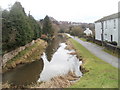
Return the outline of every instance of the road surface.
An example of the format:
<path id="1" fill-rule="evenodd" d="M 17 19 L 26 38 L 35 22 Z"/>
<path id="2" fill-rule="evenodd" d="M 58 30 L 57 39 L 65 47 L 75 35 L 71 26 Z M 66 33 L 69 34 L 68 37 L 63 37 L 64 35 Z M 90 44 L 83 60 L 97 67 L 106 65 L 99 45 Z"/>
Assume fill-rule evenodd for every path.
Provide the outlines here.
<path id="1" fill-rule="evenodd" d="M 103 51 L 103 47 L 101 47 L 95 44 L 88 42 L 80 40 L 79 38 L 68 35 L 69 36 L 78 42 L 82 45 L 92 53 L 99 58 L 103 60 L 108 63 L 117 68 L 119 67 L 120 68 L 119 64 L 118 66 L 118 60 L 120 64 L 120 58 L 118 58 L 107 53 Z"/>

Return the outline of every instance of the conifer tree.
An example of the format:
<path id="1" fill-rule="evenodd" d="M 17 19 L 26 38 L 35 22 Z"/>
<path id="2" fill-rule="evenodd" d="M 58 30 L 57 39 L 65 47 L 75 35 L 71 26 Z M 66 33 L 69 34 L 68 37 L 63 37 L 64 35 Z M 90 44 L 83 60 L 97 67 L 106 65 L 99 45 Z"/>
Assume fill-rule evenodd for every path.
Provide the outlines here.
<path id="1" fill-rule="evenodd" d="M 52 27 L 52 24 L 48 16 L 47 15 L 44 19 L 43 24 L 43 29 L 42 30 L 43 34 L 47 35 L 48 37 L 52 37 L 54 33 L 54 31 Z"/>
<path id="2" fill-rule="evenodd" d="M 15 2 L 15 4 L 11 7 L 9 11 L 5 10 L 2 11 L 2 20 L 3 18 L 2 27 L 2 41 L 3 53 L 6 49 L 7 51 L 10 50 L 15 49 L 15 48 L 26 44 L 30 42 L 34 39 L 36 39 L 40 37 L 41 33 L 41 29 L 37 21 L 30 15 L 27 16 L 24 10 L 24 9 L 20 3 L 21 2 Z"/>

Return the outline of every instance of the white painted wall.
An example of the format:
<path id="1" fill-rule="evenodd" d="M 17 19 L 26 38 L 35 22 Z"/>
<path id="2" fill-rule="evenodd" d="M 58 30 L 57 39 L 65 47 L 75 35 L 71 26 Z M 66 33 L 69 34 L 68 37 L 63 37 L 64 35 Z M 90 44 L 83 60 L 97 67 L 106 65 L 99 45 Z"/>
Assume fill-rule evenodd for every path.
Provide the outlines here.
<path id="1" fill-rule="evenodd" d="M 118 18 L 114 19 L 104 21 L 103 22 L 104 34 L 103 32 L 104 37 L 104 41 L 110 41 L 111 43 L 111 34 L 113 37 L 113 41 L 116 41 L 118 44 L 119 46 L 120 44 L 120 42 L 118 43 Z M 102 23 L 99 22 L 95 23 L 95 39 L 100 40 L 101 40 L 101 36 L 102 32 L 101 28 L 101 24 Z M 116 25 L 114 29 L 114 20 L 115 20 L 116 24 L 115 25 Z M 107 28 L 106 26 L 107 23 Z"/>
<path id="2" fill-rule="evenodd" d="M 102 32 L 101 28 L 101 24 L 102 23 L 99 22 L 95 23 L 95 39 L 100 40 L 101 40 L 101 36 Z"/>
<path id="3" fill-rule="evenodd" d="M 118 46 L 120 46 L 120 17 L 118 20 Z"/>

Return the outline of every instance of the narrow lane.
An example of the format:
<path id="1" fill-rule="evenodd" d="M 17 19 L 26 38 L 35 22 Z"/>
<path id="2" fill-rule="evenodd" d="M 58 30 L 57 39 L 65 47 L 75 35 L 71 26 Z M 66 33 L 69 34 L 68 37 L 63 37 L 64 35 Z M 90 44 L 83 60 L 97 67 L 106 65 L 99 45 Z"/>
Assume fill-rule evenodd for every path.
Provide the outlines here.
<path id="1" fill-rule="evenodd" d="M 82 45 L 92 53 L 99 58 L 103 60 L 108 63 L 117 68 L 119 67 L 120 69 L 120 66 L 118 64 L 118 60 L 120 60 L 120 58 L 118 58 L 107 53 L 103 51 L 103 48 L 99 46 L 92 43 L 91 43 L 84 41 L 80 40 L 79 38 L 70 36 L 72 38 L 78 42 Z"/>

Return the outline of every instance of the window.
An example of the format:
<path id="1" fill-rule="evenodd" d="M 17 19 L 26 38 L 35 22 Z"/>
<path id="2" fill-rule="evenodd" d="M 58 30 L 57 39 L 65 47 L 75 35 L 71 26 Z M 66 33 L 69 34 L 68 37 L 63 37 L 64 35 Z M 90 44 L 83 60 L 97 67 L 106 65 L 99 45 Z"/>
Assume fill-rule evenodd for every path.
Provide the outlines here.
<path id="1" fill-rule="evenodd" d="M 114 20 L 114 30 L 116 27 L 116 20 Z"/>
<path id="2" fill-rule="evenodd" d="M 107 36 L 107 34 L 104 35 Z"/>

